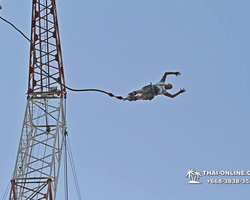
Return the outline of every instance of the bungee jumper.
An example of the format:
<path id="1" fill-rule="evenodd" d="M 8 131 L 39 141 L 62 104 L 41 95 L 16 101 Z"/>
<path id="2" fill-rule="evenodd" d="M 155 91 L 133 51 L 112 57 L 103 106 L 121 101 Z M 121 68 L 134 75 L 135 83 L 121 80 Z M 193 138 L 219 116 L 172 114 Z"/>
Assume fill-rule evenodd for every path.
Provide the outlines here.
<path id="1" fill-rule="evenodd" d="M 150 84 L 145 86 L 141 89 L 134 91 L 128 94 L 125 100 L 131 101 L 144 100 L 149 100 L 151 101 L 155 96 L 160 95 L 164 95 L 171 98 L 174 98 L 180 94 L 185 92 L 186 91 L 185 88 L 181 89 L 180 90 L 180 91 L 174 94 L 171 94 L 166 91 L 169 90 L 173 88 L 173 85 L 169 83 L 167 84 L 165 84 L 166 79 L 168 75 L 174 75 L 178 76 L 182 74 L 179 72 L 165 72 L 163 76 L 159 82 L 155 84 L 150 83 Z"/>

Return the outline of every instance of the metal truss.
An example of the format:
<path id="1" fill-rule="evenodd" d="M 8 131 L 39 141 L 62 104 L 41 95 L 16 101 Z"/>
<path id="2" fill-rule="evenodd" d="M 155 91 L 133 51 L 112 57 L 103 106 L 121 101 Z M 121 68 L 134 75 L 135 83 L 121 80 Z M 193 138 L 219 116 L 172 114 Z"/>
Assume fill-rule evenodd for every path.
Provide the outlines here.
<path id="1" fill-rule="evenodd" d="M 31 95 L 35 94 L 38 95 L 46 94 L 52 90 L 56 89 L 56 93 L 58 96 L 62 95 L 66 98 L 66 91 L 64 86 L 65 84 L 63 67 L 61 47 L 60 40 L 55 0 L 33 0 L 33 3 L 31 29 L 30 64 L 29 71 L 29 81 L 28 94 Z"/>
<path id="2" fill-rule="evenodd" d="M 55 0 L 32 0 L 31 38 L 28 85 L 27 103 L 19 145 L 13 177 L 11 181 L 12 185 L 9 200 L 19 200 L 34 199 L 38 200 L 43 199 L 51 200 L 56 198 L 57 187 L 59 174 L 64 137 L 66 133 L 65 110 L 66 93 L 60 40 Z"/>
<path id="3" fill-rule="evenodd" d="M 14 200 L 39 199 L 49 199 L 51 200 L 56 198 L 56 193 L 58 181 L 61 158 L 63 144 L 66 131 L 64 104 L 64 99 L 57 97 L 43 98 L 32 98 L 28 99 L 27 103 L 25 116 L 18 151 L 12 183 L 12 190 L 9 198 Z"/>

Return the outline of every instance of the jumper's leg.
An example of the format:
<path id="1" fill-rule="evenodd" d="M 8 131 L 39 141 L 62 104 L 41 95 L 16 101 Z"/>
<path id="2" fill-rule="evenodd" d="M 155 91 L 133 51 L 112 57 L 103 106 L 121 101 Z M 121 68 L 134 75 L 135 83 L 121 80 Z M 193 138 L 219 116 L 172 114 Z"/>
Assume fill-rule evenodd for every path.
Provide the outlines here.
<path id="1" fill-rule="evenodd" d="M 143 93 L 145 91 L 142 89 L 138 90 L 137 89 L 136 93 L 139 94 Z"/>
<path id="2" fill-rule="evenodd" d="M 144 100 L 146 98 L 145 95 L 139 95 L 138 97 L 137 95 L 137 100 Z"/>
<path id="3" fill-rule="evenodd" d="M 145 95 L 136 96 L 137 94 L 141 94 L 144 93 L 144 89 L 140 89 L 135 91 L 134 91 L 128 94 L 126 99 L 130 101 L 134 101 L 142 99 L 145 99 L 146 98 Z"/>

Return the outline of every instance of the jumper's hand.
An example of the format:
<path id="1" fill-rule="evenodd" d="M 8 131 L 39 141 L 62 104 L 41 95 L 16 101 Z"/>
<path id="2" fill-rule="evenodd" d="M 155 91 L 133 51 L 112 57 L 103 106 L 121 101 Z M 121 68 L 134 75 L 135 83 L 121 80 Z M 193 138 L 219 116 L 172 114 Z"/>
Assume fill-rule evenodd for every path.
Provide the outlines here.
<path id="1" fill-rule="evenodd" d="M 177 72 L 173 73 L 177 76 L 182 74 L 180 72 Z"/>
<path id="2" fill-rule="evenodd" d="M 180 89 L 179 93 L 183 93 L 187 90 L 184 88 L 182 89 Z"/>

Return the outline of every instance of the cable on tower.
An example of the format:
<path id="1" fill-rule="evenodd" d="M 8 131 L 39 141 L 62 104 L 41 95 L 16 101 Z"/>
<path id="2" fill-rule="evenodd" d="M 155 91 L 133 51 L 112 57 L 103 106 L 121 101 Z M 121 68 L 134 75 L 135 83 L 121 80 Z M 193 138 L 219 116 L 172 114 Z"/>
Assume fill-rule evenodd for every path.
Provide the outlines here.
<path id="1" fill-rule="evenodd" d="M 66 138 L 68 146 L 67 152 L 69 156 L 70 163 L 72 171 L 75 184 L 76 190 L 77 192 L 78 200 L 82 200 L 80 187 L 79 184 L 77 175 L 75 166 L 73 156 L 71 147 L 68 135 L 66 133 Z"/>
<path id="2" fill-rule="evenodd" d="M 121 96 L 117 96 L 112 93 L 102 90 L 98 89 L 76 89 L 69 87 L 65 85 L 55 78 L 49 74 L 47 72 L 37 65 L 36 66 L 40 69 L 47 75 L 61 85 L 67 89 L 74 92 L 98 92 L 106 94 L 110 96 L 110 97 L 114 97 L 120 100 L 122 100 L 124 101 L 128 99 Z M 12 26 L 15 30 L 16 30 L 27 40 L 32 44 L 33 47 L 35 45 L 31 43 L 33 42 L 19 29 L 12 23 L 0 16 L 0 19 Z M 1 9 L 1 4 L 0 6 L 0 11 Z"/>

